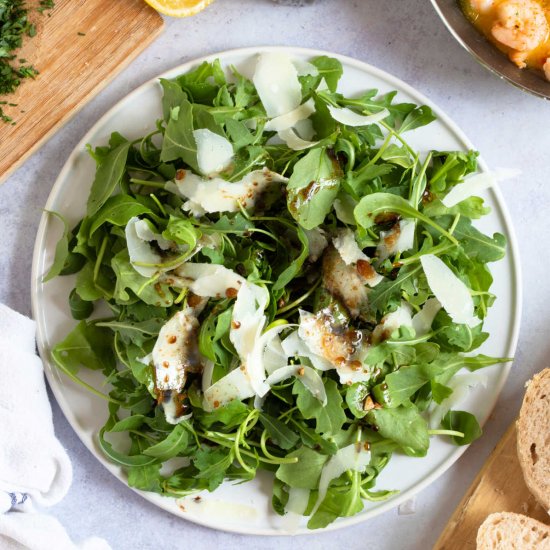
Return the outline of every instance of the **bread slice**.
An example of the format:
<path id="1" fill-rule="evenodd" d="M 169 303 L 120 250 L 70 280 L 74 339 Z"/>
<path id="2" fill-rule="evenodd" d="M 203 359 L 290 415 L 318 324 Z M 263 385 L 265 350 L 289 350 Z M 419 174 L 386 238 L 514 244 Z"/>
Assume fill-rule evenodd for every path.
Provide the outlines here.
<path id="1" fill-rule="evenodd" d="M 550 367 L 537 374 L 529 383 L 524 398 L 517 424 L 517 447 L 519 460 L 527 487 L 548 513 L 550 513 Z"/>
<path id="2" fill-rule="evenodd" d="M 523 515 L 509 512 L 502 512 L 489 515 L 479 528 L 476 540 L 476 550 L 550 550 L 550 526 Z"/>

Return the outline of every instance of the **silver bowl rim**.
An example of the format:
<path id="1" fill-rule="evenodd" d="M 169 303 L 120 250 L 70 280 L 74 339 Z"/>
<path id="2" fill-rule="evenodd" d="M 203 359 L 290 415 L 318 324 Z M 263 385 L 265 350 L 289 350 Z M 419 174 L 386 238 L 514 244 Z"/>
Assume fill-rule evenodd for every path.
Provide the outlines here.
<path id="1" fill-rule="evenodd" d="M 433 7 L 451 34 L 461 46 L 465 49 L 483 66 L 494 74 L 518 88 L 543 99 L 550 100 L 550 82 L 545 80 L 537 71 L 521 69 L 516 66 L 481 33 L 467 19 L 460 8 L 458 0 L 431 0 Z"/>

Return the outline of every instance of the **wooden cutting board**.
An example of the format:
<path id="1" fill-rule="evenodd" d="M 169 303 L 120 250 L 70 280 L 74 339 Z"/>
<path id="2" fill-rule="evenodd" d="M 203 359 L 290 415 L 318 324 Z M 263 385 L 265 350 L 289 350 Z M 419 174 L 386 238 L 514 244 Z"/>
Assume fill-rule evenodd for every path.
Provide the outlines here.
<path id="1" fill-rule="evenodd" d="M 40 73 L 35 80 L 25 80 L 15 93 L 1 98 L 17 105 L 16 107 L 3 106 L 5 112 L 16 121 L 15 125 L 0 123 L 0 183 L 65 122 L 127 65 L 163 30 L 163 19 L 142 0 L 56 0 L 54 9 L 49 15 L 41 16 L 33 9 L 31 17 L 37 27 L 37 35 L 31 39 L 27 39 L 18 55 L 36 67 Z M 28 1 L 29 8 L 38 4 L 38 0 Z"/>
<path id="2" fill-rule="evenodd" d="M 516 426 L 514 422 L 497 445 L 453 514 L 442 534 L 434 546 L 434 550 L 475 550 L 477 530 L 488 515 L 495 512 L 514 512 L 526 515 L 545 523 L 550 524 L 550 517 L 530 493 L 524 481 L 516 450 Z"/>

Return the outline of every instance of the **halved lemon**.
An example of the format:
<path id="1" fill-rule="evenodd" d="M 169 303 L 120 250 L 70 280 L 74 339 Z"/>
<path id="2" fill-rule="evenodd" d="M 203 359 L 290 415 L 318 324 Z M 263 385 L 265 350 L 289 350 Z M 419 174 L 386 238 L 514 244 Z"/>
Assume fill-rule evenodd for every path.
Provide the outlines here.
<path id="1" fill-rule="evenodd" d="M 184 17 L 193 15 L 202 10 L 214 0 L 145 0 L 148 4 L 159 12 L 165 15 L 175 17 Z"/>

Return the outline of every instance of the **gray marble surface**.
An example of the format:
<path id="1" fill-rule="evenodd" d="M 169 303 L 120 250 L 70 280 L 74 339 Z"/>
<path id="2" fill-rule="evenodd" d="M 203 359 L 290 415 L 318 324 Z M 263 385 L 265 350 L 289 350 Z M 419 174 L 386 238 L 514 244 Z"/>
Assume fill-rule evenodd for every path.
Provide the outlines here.
<path id="1" fill-rule="evenodd" d="M 524 381 L 546 365 L 550 346 L 548 338 L 550 283 L 546 267 L 550 230 L 548 174 L 550 170 L 550 104 L 520 92 L 488 73 L 454 42 L 437 17 L 428 0 L 318 0 L 314 5 L 298 8 L 278 5 L 268 0 L 218 0 L 201 14 L 185 20 L 167 20 L 164 34 L 85 107 L 0 187 L 0 300 L 24 314 L 30 314 L 30 274 L 32 249 L 41 212 L 54 181 L 71 150 L 98 118 L 135 87 L 175 65 L 202 55 L 237 47 L 260 45 L 292 45 L 330 50 L 366 61 L 398 76 L 432 99 L 456 121 L 491 165 L 522 169 L 523 176 L 502 190 L 514 221 L 522 257 L 524 284 L 524 316 L 515 364 L 481 440 L 477 441 L 449 471 L 417 497 L 415 515 L 400 516 L 395 509 L 362 524 L 331 533 L 315 534 L 308 539 L 243 537 L 202 528 L 172 516 L 139 497 L 109 474 L 81 443 L 53 401 L 55 430 L 74 463 L 74 482 L 68 496 L 52 510 L 76 541 L 92 534 L 107 538 L 114 549 L 179 548 L 291 548 L 310 543 L 316 548 L 430 549 L 478 470 L 519 409 Z"/>

